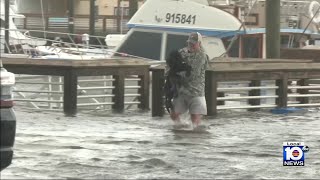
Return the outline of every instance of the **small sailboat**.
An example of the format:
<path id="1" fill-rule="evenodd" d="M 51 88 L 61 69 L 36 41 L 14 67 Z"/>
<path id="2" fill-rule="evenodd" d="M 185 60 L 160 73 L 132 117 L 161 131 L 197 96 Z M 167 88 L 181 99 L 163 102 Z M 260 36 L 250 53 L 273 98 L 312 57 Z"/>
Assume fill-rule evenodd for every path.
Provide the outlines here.
<path id="1" fill-rule="evenodd" d="M 28 36 L 28 31 L 24 30 L 19 30 L 16 26 L 13 20 L 14 19 L 25 18 L 25 16 L 20 14 L 17 14 L 12 6 L 10 6 L 9 11 L 9 43 L 6 43 L 4 39 L 5 34 L 5 30 L 4 26 L 5 22 L 5 5 L 4 0 L 0 0 L 0 16 L 1 26 L 0 33 L 1 47 L 0 49 L 3 53 L 4 49 L 4 48 L 8 48 L 12 51 L 18 53 L 18 51 L 22 51 L 26 49 L 30 49 L 32 47 L 43 45 L 44 45 L 48 42 L 46 40 L 42 40 L 37 38 Z"/>

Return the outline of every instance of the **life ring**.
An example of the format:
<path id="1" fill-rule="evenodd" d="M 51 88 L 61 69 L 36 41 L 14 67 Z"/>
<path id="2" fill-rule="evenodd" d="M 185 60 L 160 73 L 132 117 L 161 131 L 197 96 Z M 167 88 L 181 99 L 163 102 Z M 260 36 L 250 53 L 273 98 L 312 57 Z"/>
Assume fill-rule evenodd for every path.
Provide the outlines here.
<path id="1" fill-rule="evenodd" d="M 310 18 L 314 17 L 313 22 L 318 23 L 320 23 L 320 14 L 319 10 L 318 12 L 316 12 L 320 7 L 320 3 L 316 1 L 312 1 L 309 6 L 309 12 L 308 10 Z M 315 13 L 317 13 L 316 15 L 315 17 Z"/>

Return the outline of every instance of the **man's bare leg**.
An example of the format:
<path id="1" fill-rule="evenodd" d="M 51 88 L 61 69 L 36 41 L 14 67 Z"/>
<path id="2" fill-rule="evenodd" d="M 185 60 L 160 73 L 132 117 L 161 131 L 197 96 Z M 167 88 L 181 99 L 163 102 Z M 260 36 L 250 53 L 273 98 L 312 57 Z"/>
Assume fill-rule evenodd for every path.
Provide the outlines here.
<path id="1" fill-rule="evenodd" d="M 177 113 L 172 111 L 170 114 L 171 119 L 176 123 L 180 123 L 180 113 Z"/>
<path id="2" fill-rule="evenodd" d="M 187 128 L 190 126 L 187 124 L 185 124 L 181 122 L 180 117 L 180 115 L 182 114 L 173 112 L 169 114 L 171 115 L 170 116 L 174 123 L 174 128 L 179 129 L 183 128 Z"/>
<path id="3" fill-rule="evenodd" d="M 200 125 L 202 117 L 202 115 L 200 114 L 191 114 L 191 118 L 192 122 L 194 128 Z"/>

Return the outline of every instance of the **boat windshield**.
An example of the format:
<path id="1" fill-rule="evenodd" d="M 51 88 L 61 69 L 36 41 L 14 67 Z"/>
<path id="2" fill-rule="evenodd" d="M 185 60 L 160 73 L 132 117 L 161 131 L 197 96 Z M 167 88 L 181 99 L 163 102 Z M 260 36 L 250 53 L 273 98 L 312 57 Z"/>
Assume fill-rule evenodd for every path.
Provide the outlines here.
<path id="1" fill-rule="evenodd" d="M 161 49 L 162 45 L 162 40 L 165 32 L 151 32 L 141 31 L 135 30 L 130 34 L 124 42 L 120 45 L 115 56 L 120 56 L 124 54 L 136 56 L 150 59 L 159 60 L 167 57 L 172 50 L 176 50 L 185 47 L 188 36 L 185 34 L 170 34 L 168 31 L 167 37 L 165 43 L 165 47 L 163 50 Z M 164 50 L 164 57 L 161 58 L 161 55 Z"/>
<path id="2" fill-rule="evenodd" d="M 150 32 L 146 32 L 134 31 L 123 43 L 116 52 L 120 53 L 124 53 L 130 55 L 152 59 L 159 60 L 160 58 L 161 43 L 162 35 L 161 33 Z M 122 54 L 117 54 L 114 56 L 119 56 Z"/>

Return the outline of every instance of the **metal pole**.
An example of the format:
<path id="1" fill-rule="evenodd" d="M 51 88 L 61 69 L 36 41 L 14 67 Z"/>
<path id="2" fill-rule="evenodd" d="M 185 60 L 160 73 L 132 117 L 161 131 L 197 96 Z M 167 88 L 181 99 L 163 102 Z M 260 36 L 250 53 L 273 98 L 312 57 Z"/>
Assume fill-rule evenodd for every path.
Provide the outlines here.
<path id="1" fill-rule="evenodd" d="M 89 24 L 90 30 L 90 35 L 94 35 L 95 33 L 95 0 L 90 0 L 90 26 Z"/>
<path id="2" fill-rule="evenodd" d="M 9 40 L 9 14 L 10 0 L 5 0 L 5 27 L 4 25 L 5 31 L 5 44 L 8 43 L 6 44 L 10 45 Z M 6 48 L 6 46 L 4 46 L 4 52 L 7 53 L 9 52 L 9 48 L 8 50 L 9 47 Z"/>
<path id="3" fill-rule="evenodd" d="M 69 30 L 69 33 L 74 34 L 74 0 L 68 0 L 68 14 L 69 22 L 68 26 Z"/>
<path id="4" fill-rule="evenodd" d="M 268 58 L 272 58 L 277 59 L 275 58 L 280 58 L 280 0 L 267 0 L 266 3 L 266 57 Z"/>

